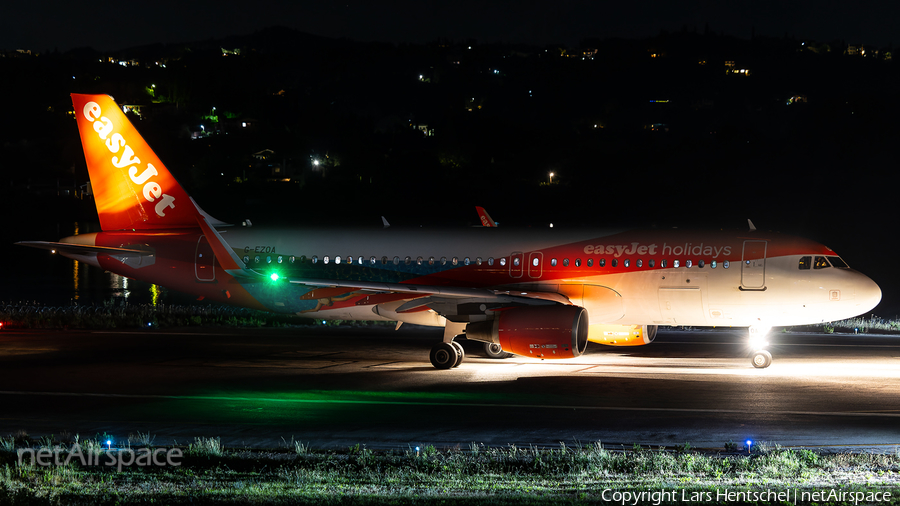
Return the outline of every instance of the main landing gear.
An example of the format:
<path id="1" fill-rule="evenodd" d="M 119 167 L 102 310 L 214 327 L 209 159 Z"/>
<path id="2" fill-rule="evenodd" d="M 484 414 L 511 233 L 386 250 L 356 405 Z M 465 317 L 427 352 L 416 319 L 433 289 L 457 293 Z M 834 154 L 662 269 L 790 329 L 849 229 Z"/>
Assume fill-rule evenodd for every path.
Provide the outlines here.
<path id="1" fill-rule="evenodd" d="M 501 345 L 496 343 L 484 343 L 484 351 L 485 355 L 489 358 L 496 359 L 503 359 L 508 358 L 512 356 L 510 353 L 503 351 Z"/>
<path id="2" fill-rule="evenodd" d="M 764 369 L 771 365 L 773 358 L 770 352 L 764 349 L 770 343 L 766 340 L 766 336 L 771 327 L 755 326 L 749 327 L 749 337 L 748 342 L 750 346 L 751 350 L 755 350 L 751 354 L 751 363 L 755 368 Z"/>
<path id="3" fill-rule="evenodd" d="M 463 361 L 465 356 L 465 352 L 460 344 L 454 341 L 442 342 L 435 345 L 430 352 L 430 359 L 433 366 L 438 369 L 449 369 L 458 367 Z"/>
<path id="4" fill-rule="evenodd" d="M 432 349 L 430 353 L 430 359 L 433 366 L 438 369 L 449 369 L 458 367 L 465 358 L 465 353 L 462 346 L 455 341 L 437 343 Z M 484 343 L 484 353 L 488 358 L 497 359 L 503 359 L 514 356 L 507 352 L 503 351 L 500 345 L 495 343 Z"/>

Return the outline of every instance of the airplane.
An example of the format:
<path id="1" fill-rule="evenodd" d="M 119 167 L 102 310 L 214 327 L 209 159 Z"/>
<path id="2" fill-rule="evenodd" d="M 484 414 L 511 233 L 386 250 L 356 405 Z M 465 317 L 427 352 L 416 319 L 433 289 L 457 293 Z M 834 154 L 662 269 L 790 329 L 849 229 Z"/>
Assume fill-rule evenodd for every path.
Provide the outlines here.
<path id="1" fill-rule="evenodd" d="M 765 348 L 765 336 L 771 327 L 811 324 L 848 318 L 870 311 L 881 301 L 881 289 L 870 278 L 852 269 L 830 247 L 805 239 L 752 229 L 745 232 L 666 230 L 587 230 L 469 227 L 452 230 L 384 228 L 362 229 L 263 229 L 252 226 L 230 226 L 206 214 L 186 193 L 109 95 L 71 94 L 102 231 L 62 238 L 59 242 L 25 241 L 18 244 L 56 251 L 65 256 L 122 275 L 222 303 L 325 320 L 384 320 L 443 327 L 443 339 L 432 347 L 429 359 L 436 369 L 453 369 L 464 361 L 464 350 L 455 337 L 481 342 L 498 357 L 508 353 L 542 359 L 562 359 L 582 356 L 589 341 L 614 346 L 635 346 L 651 344 L 659 326 L 747 327 L 753 367 L 768 368 L 773 358 Z"/>

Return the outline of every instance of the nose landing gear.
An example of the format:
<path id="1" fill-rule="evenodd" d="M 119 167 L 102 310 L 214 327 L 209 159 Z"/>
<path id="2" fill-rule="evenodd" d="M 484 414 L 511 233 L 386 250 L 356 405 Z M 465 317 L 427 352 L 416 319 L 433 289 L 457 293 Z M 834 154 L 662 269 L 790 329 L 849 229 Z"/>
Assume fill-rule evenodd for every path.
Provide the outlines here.
<path id="1" fill-rule="evenodd" d="M 749 335 L 748 342 L 752 350 L 754 350 L 751 354 L 751 364 L 756 368 L 763 369 L 770 366 L 773 359 L 771 353 L 764 349 L 769 343 L 765 338 L 771 327 L 757 326 L 751 326 L 749 329 Z"/>

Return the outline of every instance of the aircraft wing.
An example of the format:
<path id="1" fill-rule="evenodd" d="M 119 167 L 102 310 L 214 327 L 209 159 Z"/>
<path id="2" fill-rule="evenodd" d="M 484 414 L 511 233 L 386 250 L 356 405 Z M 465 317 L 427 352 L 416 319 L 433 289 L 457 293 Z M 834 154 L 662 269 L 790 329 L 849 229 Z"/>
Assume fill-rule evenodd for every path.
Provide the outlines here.
<path id="1" fill-rule="evenodd" d="M 389 283 L 350 281 L 302 278 L 304 279 L 288 279 L 290 283 L 316 287 L 347 288 L 349 292 L 354 290 L 408 294 L 413 298 L 420 300 L 427 298 L 433 301 L 451 299 L 474 299 L 499 302 L 516 302 L 526 304 L 542 304 L 551 303 L 570 304 L 569 298 L 557 293 L 508 290 L 500 290 L 481 288 Z M 427 302 L 418 305 L 428 305 Z"/>

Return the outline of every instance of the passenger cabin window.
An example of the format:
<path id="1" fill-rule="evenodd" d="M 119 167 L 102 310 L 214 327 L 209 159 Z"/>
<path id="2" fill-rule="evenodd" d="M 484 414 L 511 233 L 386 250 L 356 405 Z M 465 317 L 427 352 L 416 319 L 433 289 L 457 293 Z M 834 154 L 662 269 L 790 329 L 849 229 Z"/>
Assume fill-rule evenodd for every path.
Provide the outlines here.
<path id="1" fill-rule="evenodd" d="M 799 262 L 799 266 L 798 266 L 800 270 L 809 270 L 811 267 L 811 261 L 812 257 L 810 256 L 805 256 L 800 258 Z"/>
<path id="2" fill-rule="evenodd" d="M 826 258 L 821 256 L 816 256 L 815 259 L 814 265 L 814 269 L 821 269 L 831 267 L 831 266 Z"/>

